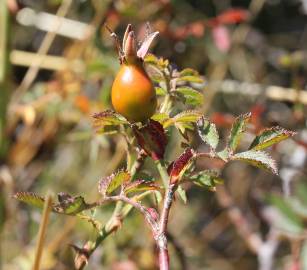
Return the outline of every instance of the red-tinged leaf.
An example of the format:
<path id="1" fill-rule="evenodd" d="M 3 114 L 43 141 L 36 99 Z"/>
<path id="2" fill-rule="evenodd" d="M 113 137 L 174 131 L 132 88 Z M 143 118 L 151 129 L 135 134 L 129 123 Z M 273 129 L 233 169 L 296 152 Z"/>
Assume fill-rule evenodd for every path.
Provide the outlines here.
<path id="1" fill-rule="evenodd" d="M 192 148 L 187 148 L 179 157 L 178 159 L 174 161 L 170 170 L 170 183 L 173 184 L 177 183 L 180 180 L 184 173 L 189 167 L 195 155 L 195 153 Z"/>
<path id="2" fill-rule="evenodd" d="M 111 193 L 115 190 L 122 185 L 126 184 L 130 181 L 131 177 L 130 173 L 125 171 L 120 171 L 118 172 L 113 174 L 109 176 L 103 178 L 99 181 L 99 185 L 98 187 L 99 193 L 100 193 L 104 196 L 105 196 Z"/>
<path id="3" fill-rule="evenodd" d="M 146 55 L 148 52 L 149 48 L 151 45 L 156 36 L 160 33 L 158 32 L 153 32 L 155 33 L 151 33 L 142 44 L 140 48 L 139 48 L 137 52 L 137 56 L 143 59 L 144 59 Z"/>
<path id="4" fill-rule="evenodd" d="M 279 142 L 288 138 L 295 135 L 297 133 L 290 131 L 289 131 L 277 126 L 277 127 L 268 128 L 261 131 L 255 138 L 251 144 L 252 145 L 248 148 L 251 149 L 256 150 L 260 150 L 268 147 Z"/>
<path id="5" fill-rule="evenodd" d="M 243 22 L 249 19 L 249 15 L 250 15 L 248 11 L 243 9 L 229 9 L 217 16 L 214 21 L 215 23 L 224 24 L 234 24 L 238 23 Z"/>
<path id="6" fill-rule="evenodd" d="M 224 53 L 228 52 L 229 49 L 231 45 L 231 41 L 228 29 L 224 26 L 222 25 L 218 25 L 214 27 L 213 26 L 212 33 L 213 39 L 216 46 L 220 51 Z"/>
<path id="7" fill-rule="evenodd" d="M 247 162 L 251 164 L 256 167 L 268 170 L 277 175 L 279 173 L 278 172 L 275 160 L 272 159 L 266 152 L 260 151 L 259 151 L 252 150 L 244 152 L 238 153 L 232 156 L 232 160 L 239 160 Z"/>
<path id="8" fill-rule="evenodd" d="M 149 123 L 144 126 L 145 127 L 140 128 L 134 127 L 134 133 L 137 139 L 137 141 L 141 148 L 150 156 L 155 160 L 159 160 L 163 158 L 165 150 L 167 143 L 167 139 L 163 126 L 158 122 L 154 120 L 150 119 Z"/>
<path id="9" fill-rule="evenodd" d="M 139 192 L 151 190 L 159 190 L 160 188 L 159 186 L 154 183 L 150 181 L 147 181 L 143 179 L 139 179 L 141 180 L 136 180 L 132 182 L 125 186 L 124 191 L 127 194 L 133 192 Z"/>

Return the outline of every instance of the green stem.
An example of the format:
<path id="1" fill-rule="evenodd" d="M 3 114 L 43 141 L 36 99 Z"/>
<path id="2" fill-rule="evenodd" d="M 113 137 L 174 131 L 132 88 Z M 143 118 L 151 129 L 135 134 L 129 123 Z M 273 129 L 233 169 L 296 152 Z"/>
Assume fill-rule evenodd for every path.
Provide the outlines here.
<path id="1" fill-rule="evenodd" d="M 116 231 L 119 227 L 121 224 L 121 222 L 124 217 L 122 214 L 122 210 L 124 205 L 123 202 L 119 201 L 120 202 L 117 202 L 113 213 L 111 218 L 105 225 L 101 230 L 98 237 L 97 237 L 95 242 L 89 253 L 90 256 L 96 249 L 111 233 Z"/>
<path id="2" fill-rule="evenodd" d="M 163 160 L 156 160 L 155 162 L 157 169 L 158 170 L 160 175 L 165 188 L 169 187 L 168 186 L 169 180 L 169 176 L 167 172 L 167 170 L 165 164 Z"/>

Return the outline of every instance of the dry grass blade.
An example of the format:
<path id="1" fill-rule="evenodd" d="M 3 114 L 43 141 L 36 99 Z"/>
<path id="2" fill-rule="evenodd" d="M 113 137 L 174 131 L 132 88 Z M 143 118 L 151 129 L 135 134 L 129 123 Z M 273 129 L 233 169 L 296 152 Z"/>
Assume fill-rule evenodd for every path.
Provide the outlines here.
<path id="1" fill-rule="evenodd" d="M 35 258 L 33 266 L 33 270 L 39 270 L 40 268 L 40 263 L 42 255 L 43 250 L 43 246 L 46 232 L 49 218 L 50 213 L 52 209 L 52 197 L 50 193 L 49 193 L 46 195 L 44 207 L 43 214 L 39 230 L 37 246 L 36 247 Z"/>

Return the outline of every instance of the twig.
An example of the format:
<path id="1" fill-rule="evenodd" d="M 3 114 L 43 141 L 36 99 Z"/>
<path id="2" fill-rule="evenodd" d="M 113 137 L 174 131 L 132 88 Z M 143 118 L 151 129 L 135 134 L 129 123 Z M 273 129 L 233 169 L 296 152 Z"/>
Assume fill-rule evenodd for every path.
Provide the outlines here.
<path id="1" fill-rule="evenodd" d="M 162 211 L 160 219 L 160 224 L 159 233 L 156 238 L 156 242 L 159 249 L 159 262 L 160 270 L 168 270 L 169 268 L 169 258 L 167 242 L 167 236 L 166 238 L 168 221 L 171 206 L 173 201 L 174 193 L 177 187 L 175 184 L 170 184 L 167 189 L 165 193 L 164 202 Z"/>
<path id="2" fill-rule="evenodd" d="M 41 224 L 40 225 L 38 237 L 38 240 L 36 248 L 35 257 L 34 261 L 33 270 L 39 270 L 40 268 L 40 263 L 42 255 L 44 242 L 50 213 L 51 212 L 52 204 L 52 197 L 50 193 L 48 193 L 45 200 L 44 207 Z"/>
<path id="3" fill-rule="evenodd" d="M 92 254 L 105 239 L 114 232 L 118 230 L 122 224 L 122 220 L 128 215 L 133 208 L 132 204 L 128 204 L 125 208 L 122 201 L 118 201 L 113 212 L 112 216 L 109 220 L 100 231 L 99 234 L 94 243 L 89 249 L 87 252 L 87 260 Z M 134 162 L 139 164 L 133 164 L 131 171 L 131 178 L 133 179 L 135 175 L 141 167 L 144 161 L 143 155 L 142 157 L 141 157 Z M 145 197 L 149 194 L 151 194 L 151 191 L 143 192 L 142 196 L 138 196 L 134 199 L 136 200 L 140 200 Z M 78 270 L 82 270 L 85 267 L 86 263 L 85 261 Z M 98 205 L 94 203 L 90 206 L 95 207 Z M 106 203 L 102 200 L 99 205 Z"/>

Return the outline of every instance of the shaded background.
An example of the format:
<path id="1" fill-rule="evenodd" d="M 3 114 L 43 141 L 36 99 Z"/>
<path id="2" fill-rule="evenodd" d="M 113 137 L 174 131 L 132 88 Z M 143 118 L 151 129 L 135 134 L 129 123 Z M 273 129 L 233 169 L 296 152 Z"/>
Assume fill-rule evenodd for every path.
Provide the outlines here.
<path id="1" fill-rule="evenodd" d="M 38 1 L 25 0 L 21 1 L 8 0 L 1 3 L 1 65 L 0 69 L 1 129 L 0 177 L 1 193 L 1 261 L 3 269 L 30 269 L 41 212 L 11 199 L 14 192 L 22 190 L 45 194 L 49 189 L 55 193 L 63 191 L 78 195 L 83 194 L 88 201 L 97 198 L 97 180 L 125 166 L 125 140 L 120 136 L 96 136 L 92 130 L 91 114 L 111 107 L 110 90 L 114 75 L 119 66 L 112 40 L 103 26 L 104 22 L 121 36 L 127 24 L 132 23 L 139 32 L 140 40 L 144 35 L 145 23 L 149 22 L 154 31 L 161 31 L 152 49 L 153 54 L 169 59 L 179 70 L 191 66 L 205 76 L 206 82 L 204 89 L 205 102 L 201 110 L 214 121 L 225 138 L 235 116 L 249 111 L 253 113 L 252 121 L 254 133 L 266 126 L 278 125 L 298 132 L 296 138 L 271 149 L 271 154 L 279 162 L 280 178 L 241 163 L 233 163 L 222 170 L 226 184 L 236 202 L 256 229 L 265 235 L 269 227 L 260 217 L 259 212 L 264 202 L 258 198 L 273 192 L 284 194 L 290 191 L 293 183 L 306 181 L 305 161 L 307 140 L 306 129 L 307 2 L 303 0 L 255 0 L 251 1 L 207 0 L 168 0 L 62 1 L 58 0 Z M 176 241 L 171 244 L 172 269 L 258 269 L 257 257 L 248 250 L 245 243 L 238 235 L 216 200 L 214 192 L 187 185 L 188 205 L 177 201 L 172 212 L 169 228 Z M 156 269 L 154 243 L 140 216 L 134 212 L 125 221 L 122 229 L 106 240 L 91 258 L 88 269 Z M 95 239 L 96 232 L 88 222 L 72 218 L 52 215 L 47 235 L 45 255 L 42 269 L 73 269 L 74 253 L 68 244 L 73 243 L 81 245 L 89 239 Z M 277 251 L 275 269 L 295 269 L 293 246 L 287 241 L 282 241 Z M 54 16 L 48 21 L 47 14 L 57 14 L 73 20 L 60 35 L 46 34 L 46 27 L 57 25 Z M 172 160 L 181 152 L 179 135 L 174 133 L 167 154 L 168 160 Z M 93 214 L 105 223 L 112 212 L 112 206 L 107 206 Z M 39 68 L 35 71 L 35 58 L 48 48 L 45 59 L 37 62 Z M 198 164 L 199 168 L 215 168 L 214 162 L 203 161 Z M 241 146 L 246 148 L 251 139 L 247 136 Z M 151 163 L 147 162 L 144 170 L 154 170 Z M 199 139 L 194 137 L 194 147 L 198 147 Z"/>

